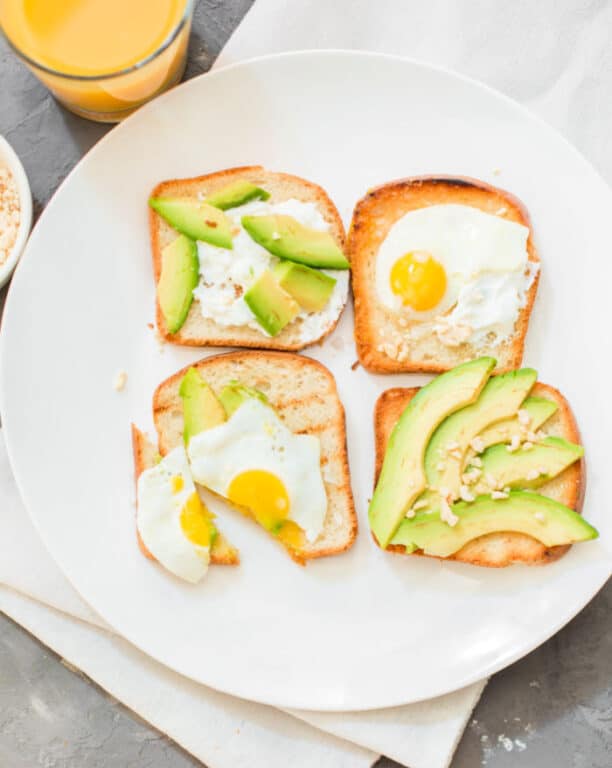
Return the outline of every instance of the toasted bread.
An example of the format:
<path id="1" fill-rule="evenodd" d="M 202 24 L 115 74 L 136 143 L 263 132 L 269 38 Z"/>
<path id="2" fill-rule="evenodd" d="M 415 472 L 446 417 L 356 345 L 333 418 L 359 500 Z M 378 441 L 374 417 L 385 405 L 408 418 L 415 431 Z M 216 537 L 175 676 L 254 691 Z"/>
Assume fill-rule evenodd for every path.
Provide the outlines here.
<path id="1" fill-rule="evenodd" d="M 509 532 L 486 535 L 471 541 L 448 559 L 484 566 L 501 567 L 520 562 L 531 564 L 546 563 L 558 558 L 568 550 L 570 546 L 561 546 L 549 548 L 527 535 Z M 375 483 L 381 469 L 389 437 L 401 414 L 420 388 L 394 388 L 384 391 L 376 403 L 374 420 L 375 430 Z M 584 495 L 586 472 L 585 460 L 581 459 L 566 469 L 559 475 L 538 489 L 539 493 L 554 499 L 577 512 L 581 512 Z M 552 387 L 538 382 L 530 393 L 558 403 L 558 410 L 540 428 L 545 434 L 562 437 L 574 443 L 580 443 L 580 437 L 574 416 L 567 401 L 559 391 Z M 405 552 L 404 546 L 390 545 L 388 551 Z"/>
<path id="2" fill-rule="evenodd" d="M 322 473 L 328 501 L 328 507 L 323 531 L 314 543 L 306 543 L 299 553 L 289 552 L 298 562 L 342 552 L 351 546 L 357 534 L 357 522 L 351 488 L 347 454 L 344 410 L 339 398 L 333 376 L 323 365 L 307 357 L 277 352 L 246 351 L 228 353 L 207 358 L 194 365 L 216 393 L 232 379 L 262 391 L 286 426 L 295 433 L 316 435 L 320 439 Z M 182 441 L 183 421 L 182 402 L 178 392 L 180 382 L 188 368 L 175 374 L 158 386 L 153 399 L 153 414 L 162 455 L 168 452 Z"/>
<path id="3" fill-rule="evenodd" d="M 439 373 L 450 369 L 462 362 L 483 355 L 492 355 L 498 359 L 497 373 L 520 367 L 528 324 L 537 289 L 538 277 L 537 273 L 527 293 L 525 306 L 521 309 L 511 337 L 494 348 L 487 344 L 476 347 L 466 343 L 451 348 L 441 342 L 431 328 L 426 328 L 422 320 L 400 325 L 400 318 L 377 301 L 375 286 L 376 261 L 379 248 L 395 222 L 410 211 L 433 205 L 448 204 L 468 205 L 531 228 L 529 216 L 523 204 L 513 195 L 477 180 L 461 177 L 432 177 L 409 178 L 389 183 L 372 189 L 356 204 L 348 236 L 347 255 L 351 263 L 355 313 L 355 336 L 359 360 L 366 369 L 377 373 L 422 372 Z M 539 259 L 530 233 L 527 243 L 528 260 L 538 264 Z M 428 332 L 415 334 L 416 329 Z"/>
<path id="4" fill-rule="evenodd" d="M 169 180 L 158 184 L 151 193 L 153 197 L 185 196 L 189 197 L 206 196 L 237 180 L 245 180 L 262 187 L 270 194 L 270 203 L 278 203 L 292 198 L 305 202 L 315 203 L 330 227 L 330 232 L 343 250 L 345 246 L 345 229 L 337 209 L 327 194 L 320 186 L 293 175 L 268 171 L 260 166 L 244 166 L 230 169 L 194 178 Z M 199 301 L 194 297 L 185 323 L 177 333 L 169 334 L 158 300 L 156 304 L 156 322 L 160 333 L 168 342 L 191 346 L 230 346 L 295 351 L 323 340 L 336 327 L 342 308 L 329 327 L 319 337 L 303 342 L 300 336 L 300 320 L 296 319 L 284 328 L 277 336 L 269 337 L 262 331 L 246 326 L 224 326 L 202 316 Z M 149 209 L 149 222 L 155 282 L 159 282 L 162 261 L 161 252 L 178 234 L 159 214 Z"/>
<path id="5" fill-rule="evenodd" d="M 132 423 L 131 428 L 136 484 L 141 472 L 154 466 L 157 451 L 153 443 Z M 239 565 L 239 553 L 219 531 L 210 552 L 210 563 L 220 565 Z M 137 528 L 136 530 L 137 539 L 140 550 L 148 559 L 156 560 L 144 544 Z"/>

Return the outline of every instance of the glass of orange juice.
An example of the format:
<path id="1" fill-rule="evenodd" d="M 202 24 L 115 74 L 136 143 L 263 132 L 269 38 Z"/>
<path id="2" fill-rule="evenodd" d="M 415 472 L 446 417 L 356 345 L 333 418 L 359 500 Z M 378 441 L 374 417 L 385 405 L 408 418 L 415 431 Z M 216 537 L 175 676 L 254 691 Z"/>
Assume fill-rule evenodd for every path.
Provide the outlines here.
<path id="1" fill-rule="evenodd" d="M 0 25 L 10 45 L 59 101 L 72 111 L 84 117 L 103 122 L 117 122 L 130 114 L 138 107 L 180 80 L 185 66 L 194 0 L 0 0 Z"/>

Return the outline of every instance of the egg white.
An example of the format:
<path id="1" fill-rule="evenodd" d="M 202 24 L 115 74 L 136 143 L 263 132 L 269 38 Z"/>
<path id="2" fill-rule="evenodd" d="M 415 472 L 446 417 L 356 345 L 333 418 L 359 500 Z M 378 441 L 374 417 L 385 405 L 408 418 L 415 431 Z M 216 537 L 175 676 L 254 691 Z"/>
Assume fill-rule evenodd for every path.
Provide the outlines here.
<path id="1" fill-rule="evenodd" d="M 276 476 L 285 486 L 290 504 L 288 517 L 304 531 L 308 541 L 313 542 L 322 531 L 327 509 L 327 499 L 320 468 L 320 441 L 313 435 L 294 435 L 282 422 L 272 408 L 255 398 L 247 398 L 225 423 L 200 433 L 190 440 L 188 450 L 193 476 L 196 482 L 227 498 L 230 485 L 234 477 L 248 470 L 265 470 Z"/>
<path id="2" fill-rule="evenodd" d="M 201 580 L 207 571 L 210 559 L 209 547 L 203 547 L 195 544 L 186 537 L 181 526 L 180 519 L 181 511 L 195 489 L 185 449 L 180 445 L 169 453 L 155 466 L 142 472 L 138 480 L 137 489 L 137 528 L 144 544 L 161 565 L 178 577 L 192 583 L 196 583 Z M 172 490 L 172 477 L 181 476 L 183 485 L 177 493 Z"/>
<path id="3" fill-rule="evenodd" d="M 445 321 L 451 325 L 461 322 L 468 323 L 472 331 L 494 328 L 505 329 L 514 325 L 530 279 L 528 267 L 527 240 L 530 232 L 527 227 L 484 212 L 471 206 L 452 204 L 430 206 L 408 212 L 393 224 L 379 249 L 376 260 L 376 290 L 379 301 L 391 311 L 415 320 L 434 319 L 446 314 Z M 419 312 L 403 304 L 402 299 L 392 292 L 390 278 L 393 265 L 405 254 L 414 251 L 421 251 L 429 254 L 444 267 L 447 279 L 446 291 L 439 305 L 425 312 Z M 502 289 L 504 301 L 496 302 L 496 296 Z M 469 302 L 473 311 L 467 312 L 461 306 Z M 451 308 L 455 308 L 451 315 L 447 314 Z"/>

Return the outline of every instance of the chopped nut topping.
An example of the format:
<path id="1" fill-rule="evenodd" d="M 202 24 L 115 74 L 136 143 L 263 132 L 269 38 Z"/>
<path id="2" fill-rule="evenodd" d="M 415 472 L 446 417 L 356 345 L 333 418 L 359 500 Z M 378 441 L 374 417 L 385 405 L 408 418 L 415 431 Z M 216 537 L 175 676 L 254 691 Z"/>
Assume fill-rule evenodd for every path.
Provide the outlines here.
<path id="1" fill-rule="evenodd" d="M 471 463 L 474 467 L 478 468 L 482 468 L 482 460 L 480 457 L 476 456 L 471 459 Z"/>
<path id="2" fill-rule="evenodd" d="M 416 501 L 412 508 L 413 510 L 417 511 L 421 509 L 425 508 L 428 506 L 428 502 L 422 499 Z"/>
<path id="3" fill-rule="evenodd" d="M 480 477 L 482 473 L 480 469 L 475 467 L 462 475 L 462 479 L 465 484 L 470 485 L 475 483 Z"/>
<path id="4" fill-rule="evenodd" d="M 519 409 L 517 414 L 518 418 L 520 424 L 524 426 L 529 426 L 531 422 L 531 418 L 528 411 L 525 409 Z"/>
<path id="5" fill-rule="evenodd" d="M 459 520 L 458 516 L 454 514 L 448 501 L 444 497 L 440 504 L 440 519 L 447 524 L 452 527 L 456 525 Z"/>
<path id="6" fill-rule="evenodd" d="M 537 433 L 533 431 L 529 431 L 527 434 L 527 441 L 529 441 L 533 443 L 537 443 L 539 440 L 538 434 Z"/>
<path id="7" fill-rule="evenodd" d="M 412 508 L 408 509 L 405 514 L 405 518 L 410 519 L 414 517 L 416 513 L 416 512 L 413 506 Z"/>
<path id="8" fill-rule="evenodd" d="M 525 441 L 522 446 L 522 449 L 526 451 L 532 449 L 533 447 L 533 443 L 529 441 Z"/>
<path id="9" fill-rule="evenodd" d="M 511 453 L 517 451 L 520 446 L 521 439 L 519 435 L 515 434 L 512 436 L 510 444 L 507 445 L 507 451 Z"/>
<path id="10" fill-rule="evenodd" d="M 113 381 L 113 389 L 118 392 L 123 390 L 127 382 L 127 373 L 121 369 L 116 375 Z"/>
<path id="11" fill-rule="evenodd" d="M 485 444 L 481 437 L 477 436 L 470 441 L 470 447 L 478 454 L 483 452 L 485 448 Z"/>
<path id="12" fill-rule="evenodd" d="M 489 487 L 494 489 L 498 487 L 498 482 L 496 478 L 492 475 L 490 473 L 486 473 L 484 478 L 485 482 Z"/>
<path id="13" fill-rule="evenodd" d="M 475 497 L 473 493 L 463 484 L 460 488 L 460 498 L 464 501 L 468 503 L 474 501 Z"/>
<path id="14" fill-rule="evenodd" d="M 526 478 L 528 481 L 532 481 L 537 479 L 540 475 L 540 471 L 539 470 L 534 468 L 534 469 L 529 470 L 526 474 Z"/>
<path id="15" fill-rule="evenodd" d="M 507 499 L 509 497 L 509 493 L 504 491 L 499 491 L 495 490 L 491 492 L 491 498 L 495 500 Z"/>

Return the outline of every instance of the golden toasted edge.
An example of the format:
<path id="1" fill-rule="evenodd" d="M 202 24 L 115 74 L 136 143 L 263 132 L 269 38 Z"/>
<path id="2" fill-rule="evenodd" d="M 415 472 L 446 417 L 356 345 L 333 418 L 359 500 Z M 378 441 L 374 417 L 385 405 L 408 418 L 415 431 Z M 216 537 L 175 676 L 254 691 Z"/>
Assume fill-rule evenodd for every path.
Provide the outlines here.
<path id="1" fill-rule="evenodd" d="M 436 558 L 466 562 L 476 565 L 491 567 L 502 567 L 518 562 L 525 562 L 531 564 L 543 564 L 559 558 L 569 549 L 569 545 L 548 548 L 525 534 L 513 533 L 492 533 L 476 539 L 448 558 Z M 374 485 L 376 485 L 382 466 L 388 441 L 392 430 L 404 409 L 421 388 L 394 388 L 384 391 L 377 400 L 374 413 L 375 451 L 375 468 Z M 565 439 L 574 443 L 581 444 L 581 440 L 575 417 L 565 397 L 556 388 L 538 381 L 530 394 L 552 399 L 560 406 L 557 415 L 563 422 Z M 584 499 L 586 480 L 586 463 L 584 457 L 565 470 L 558 477 L 565 478 L 570 486 L 570 497 L 564 502 L 576 512 L 581 513 Z M 482 543 L 500 536 L 504 538 L 507 551 L 506 559 L 502 562 L 488 558 L 486 552 L 486 546 L 477 556 L 475 543 Z M 401 545 L 389 545 L 386 550 L 405 555 L 405 547 Z M 431 557 L 420 550 L 412 554 Z M 527 559 L 525 555 L 525 542 L 529 542 Z M 466 558 L 468 546 L 473 549 Z M 372 537 L 378 546 L 376 538 Z"/>
<path id="2" fill-rule="evenodd" d="M 345 410 L 339 396 L 335 379 L 329 370 L 321 362 L 296 354 L 277 351 L 256 351 L 244 350 L 207 357 L 183 368 L 159 384 L 153 395 L 153 417 L 157 428 L 159 415 L 169 407 L 164 400 L 164 394 L 168 387 L 177 386 L 190 367 L 195 367 L 206 379 L 206 369 L 225 364 L 232 361 L 240 361 L 247 358 L 273 361 L 286 368 L 308 368 L 321 374 L 325 377 L 338 409 L 338 418 L 334 426 L 342 434 L 342 447 L 340 455 L 332 457 L 341 464 L 343 485 L 336 490 L 346 499 L 350 524 L 345 539 L 341 545 L 333 547 L 326 547 L 308 552 L 299 552 L 286 548 L 291 557 L 298 563 L 304 565 L 307 560 L 338 554 L 347 550 L 352 546 L 357 536 L 358 524 L 351 485 L 346 436 Z M 158 428 L 162 456 L 167 450 Z M 275 403 L 271 401 L 273 408 Z"/>
<path id="3" fill-rule="evenodd" d="M 451 195 L 456 192 L 463 194 L 473 191 L 485 192 L 498 197 L 515 212 L 516 218 L 505 213 L 502 217 L 519 222 L 530 229 L 527 245 L 529 261 L 539 263 L 540 259 L 533 242 L 533 232 L 529 214 L 523 203 L 513 194 L 477 179 L 461 176 L 418 176 L 393 181 L 373 188 L 356 204 L 349 229 L 346 254 L 351 264 L 351 277 L 354 300 L 354 331 L 358 357 L 365 369 L 377 373 L 395 373 L 406 372 L 439 373 L 449 370 L 452 366 L 416 361 L 395 361 L 378 351 L 372 337 L 371 319 L 364 303 L 373 288 L 368 282 L 364 268 L 367 257 L 365 246 L 369 236 L 367 226 L 375 204 L 404 194 L 408 191 L 434 189 Z M 538 271 L 528 292 L 526 304 L 520 312 L 517 320 L 510 359 L 507 364 L 496 369 L 496 373 L 501 373 L 521 366 L 528 324 L 535 299 L 540 276 Z M 420 205 L 408 205 L 403 212 L 419 209 Z"/>
<path id="4" fill-rule="evenodd" d="M 140 474 L 154 465 L 155 447 L 148 437 L 133 424 L 131 424 L 131 431 L 134 465 L 136 490 Z M 210 563 L 217 565 L 237 565 L 240 561 L 238 550 L 233 547 L 222 534 L 218 533 L 217 537 L 211 549 L 210 556 Z M 137 539 L 139 548 L 143 555 L 149 559 L 156 561 L 154 555 L 148 550 L 141 537 L 137 527 L 135 526 Z"/>
<path id="5" fill-rule="evenodd" d="M 172 195 L 177 187 L 192 186 L 197 189 L 201 184 L 212 181 L 217 182 L 230 181 L 234 178 L 250 173 L 264 173 L 280 181 L 298 183 L 314 193 L 320 206 L 324 208 L 326 215 L 333 223 L 333 233 L 345 253 L 346 249 L 346 235 L 343 222 L 335 205 L 327 193 L 321 186 L 297 176 L 279 172 L 268 171 L 261 166 L 241 166 L 191 178 L 166 180 L 155 185 L 149 197 Z M 180 330 L 175 335 L 168 332 L 158 299 L 156 289 L 156 324 L 162 338 L 171 343 L 187 346 L 202 347 L 236 347 L 285 351 L 298 351 L 314 344 L 320 344 L 334 331 L 345 308 L 343 308 L 333 324 L 318 338 L 305 343 L 288 344 L 262 335 L 260 341 L 240 338 L 240 328 L 236 327 L 236 336 L 232 338 L 208 338 L 202 341 L 183 337 Z M 149 228 L 156 288 L 161 274 L 161 248 L 159 240 L 159 226 L 161 217 L 148 205 Z"/>

